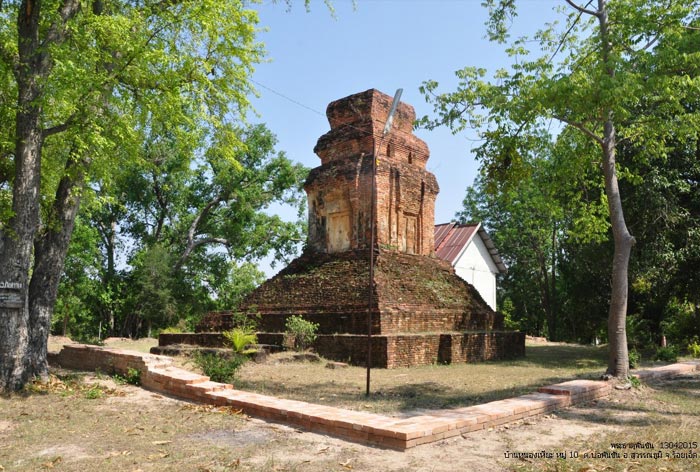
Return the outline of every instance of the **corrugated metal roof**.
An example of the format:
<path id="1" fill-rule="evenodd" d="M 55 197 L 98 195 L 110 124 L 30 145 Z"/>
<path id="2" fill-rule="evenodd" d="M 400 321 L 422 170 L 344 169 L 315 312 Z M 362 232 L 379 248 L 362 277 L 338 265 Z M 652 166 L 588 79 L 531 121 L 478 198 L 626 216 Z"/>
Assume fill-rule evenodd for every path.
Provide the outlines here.
<path id="1" fill-rule="evenodd" d="M 494 262 L 500 272 L 505 273 L 507 269 L 500 256 L 493 242 L 489 236 L 479 223 L 475 224 L 467 224 L 448 223 L 444 224 L 435 225 L 435 250 L 438 257 L 449 262 L 453 265 L 464 251 L 473 238 L 475 234 L 479 234 Z"/>
<path id="2" fill-rule="evenodd" d="M 435 242 L 435 246 L 436 252 L 440 245 L 446 236 L 447 237 L 453 227 L 454 227 L 455 223 L 447 223 L 443 224 L 435 225 L 435 237 L 434 235 Z"/>
<path id="3" fill-rule="evenodd" d="M 436 237 L 436 255 L 442 259 L 446 260 L 453 264 L 461 254 L 476 233 L 479 227 L 479 224 L 471 225 L 459 225 L 455 223 L 450 223 L 446 225 L 438 225 L 450 227 L 441 230 L 442 236 L 438 245 L 438 238 Z M 436 236 L 438 230 L 436 225 Z"/>

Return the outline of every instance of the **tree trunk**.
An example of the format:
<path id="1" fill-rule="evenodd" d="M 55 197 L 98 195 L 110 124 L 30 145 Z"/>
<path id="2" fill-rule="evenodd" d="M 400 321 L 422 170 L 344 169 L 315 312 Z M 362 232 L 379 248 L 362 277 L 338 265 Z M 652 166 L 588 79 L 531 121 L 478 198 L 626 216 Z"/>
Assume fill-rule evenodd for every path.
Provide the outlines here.
<path id="1" fill-rule="evenodd" d="M 554 223 L 552 231 L 552 252 L 551 273 L 550 280 L 551 284 L 550 293 L 550 319 L 549 323 L 550 337 L 551 340 L 558 340 L 559 322 L 558 318 L 557 301 L 556 279 L 557 261 L 557 232 L 556 223 Z"/>
<path id="2" fill-rule="evenodd" d="M 537 246 L 533 246 L 539 266 L 540 279 L 539 281 L 541 298 L 541 305 L 544 312 L 544 319 L 547 325 L 546 338 L 551 341 L 556 341 L 556 329 L 555 331 L 556 320 L 554 319 L 552 302 L 551 284 L 549 276 L 549 271 L 547 267 L 547 257 L 543 250 Z"/>
<path id="3" fill-rule="evenodd" d="M 85 162 L 77 162 L 69 158 L 65 167 L 65 173 L 58 186 L 51 216 L 46 225 L 46 232 L 35 241 L 35 255 L 33 271 L 29 289 L 29 339 L 26 360 L 26 368 L 34 377 L 48 378 L 47 345 L 50 325 L 64 263 L 80 202 L 79 191 L 83 183 L 84 170 L 80 168 L 76 170 L 76 166 L 85 166 Z"/>
<path id="4" fill-rule="evenodd" d="M 18 10 L 18 43 L 19 63 L 15 72 L 18 90 L 16 120 L 15 161 L 15 172 L 13 186 L 13 216 L 0 236 L 0 283 L 5 285 L 4 297 L 12 297 L 19 301 L 19 305 L 2 301 L 0 305 L 0 390 L 19 390 L 29 379 L 29 374 L 24 367 L 24 359 L 29 341 L 28 280 L 34 236 L 39 224 L 39 199 L 41 168 L 41 153 L 43 141 L 40 118 L 42 111 L 39 98 L 42 92 L 40 83 L 50 68 L 48 59 L 44 53 L 40 52 L 39 23 L 41 3 L 24 0 Z"/>
<path id="5" fill-rule="evenodd" d="M 621 379 L 627 379 L 629 374 L 629 363 L 626 330 L 626 322 L 628 295 L 628 274 L 629 262 L 634 239 L 628 231 L 624 217 L 616 170 L 616 132 L 612 109 L 607 109 L 604 116 L 606 120 L 603 129 L 603 139 L 601 144 L 603 157 L 603 170 L 605 181 L 605 187 L 614 241 L 614 251 L 612 271 L 612 286 L 608 320 L 608 331 L 609 345 L 607 373 Z M 609 36 L 609 20 L 606 0 L 598 0 L 598 9 L 597 16 L 600 27 L 601 52 L 606 75 L 612 79 L 616 76 Z"/>
<path id="6" fill-rule="evenodd" d="M 612 121 L 608 120 L 605 125 L 605 141 L 603 146 L 605 186 L 614 241 L 614 253 L 612 269 L 612 286 L 608 320 L 608 331 L 609 345 L 607 374 L 626 380 L 629 374 L 629 363 L 626 330 L 626 320 L 628 296 L 628 270 L 631 250 L 634 243 L 634 239 L 629 232 L 625 222 L 616 171 L 615 144 L 615 129 Z"/>

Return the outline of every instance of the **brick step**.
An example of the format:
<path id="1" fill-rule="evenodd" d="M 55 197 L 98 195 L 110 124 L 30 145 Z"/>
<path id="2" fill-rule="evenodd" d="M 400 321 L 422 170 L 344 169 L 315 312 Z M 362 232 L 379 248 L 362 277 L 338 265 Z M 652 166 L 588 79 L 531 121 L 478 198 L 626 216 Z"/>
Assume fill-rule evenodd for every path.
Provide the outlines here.
<path id="1" fill-rule="evenodd" d="M 176 367 L 169 366 L 162 369 L 152 368 L 148 370 L 147 375 L 161 381 L 170 384 L 191 385 L 206 382 L 210 380 L 208 376 L 193 373 Z"/>

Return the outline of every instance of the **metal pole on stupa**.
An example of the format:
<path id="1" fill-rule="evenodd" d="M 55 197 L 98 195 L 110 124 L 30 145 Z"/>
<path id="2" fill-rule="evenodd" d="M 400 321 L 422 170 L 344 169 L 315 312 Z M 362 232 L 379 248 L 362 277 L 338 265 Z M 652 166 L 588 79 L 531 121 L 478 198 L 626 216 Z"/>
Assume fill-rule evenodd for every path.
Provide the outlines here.
<path id="1" fill-rule="evenodd" d="M 366 386 L 366 396 L 370 395 L 370 387 L 372 352 L 372 314 L 374 279 L 374 261 L 375 257 L 376 213 L 377 194 L 376 181 L 376 173 L 379 156 L 378 154 L 385 138 L 390 133 L 394 115 L 399 104 L 403 89 L 399 88 L 396 92 L 380 139 L 379 146 L 375 145 L 372 160 L 372 184 L 371 197 L 370 220 L 370 258 L 369 277 L 368 314 L 367 351 Z"/>

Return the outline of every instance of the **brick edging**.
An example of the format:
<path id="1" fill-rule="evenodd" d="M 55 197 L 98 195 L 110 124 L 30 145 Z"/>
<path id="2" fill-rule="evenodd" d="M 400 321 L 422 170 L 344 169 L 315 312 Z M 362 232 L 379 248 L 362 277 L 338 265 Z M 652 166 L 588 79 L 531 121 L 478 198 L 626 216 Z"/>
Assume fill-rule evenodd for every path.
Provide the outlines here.
<path id="1" fill-rule="evenodd" d="M 51 354 L 50 361 L 63 367 L 86 370 L 98 370 L 108 373 L 126 374 L 130 368 L 141 372 L 141 383 L 144 388 L 188 400 L 220 406 L 232 406 L 251 416 L 293 425 L 309 431 L 338 437 L 348 440 L 381 447 L 403 450 L 420 445 L 546 413 L 558 409 L 608 396 L 612 390 L 610 382 L 590 380 L 573 380 L 543 387 L 534 393 L 474 406 L 453 409 L 428 411 L 416 416 L 399 418 L 284 399 L 237 390 L 230 385 L 210 381 L 208 377 L 174 367 L 170 357 L 123 350 L 76 344 L 64 346 L 58 354 Z M 675 364 L 636 371 L 633 375 L 643 380 L 672 377 L 700 369 L 700 361 L 688 361 Z"/>

